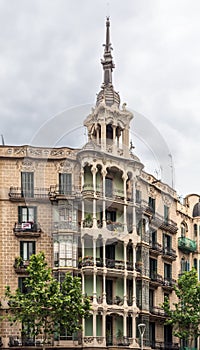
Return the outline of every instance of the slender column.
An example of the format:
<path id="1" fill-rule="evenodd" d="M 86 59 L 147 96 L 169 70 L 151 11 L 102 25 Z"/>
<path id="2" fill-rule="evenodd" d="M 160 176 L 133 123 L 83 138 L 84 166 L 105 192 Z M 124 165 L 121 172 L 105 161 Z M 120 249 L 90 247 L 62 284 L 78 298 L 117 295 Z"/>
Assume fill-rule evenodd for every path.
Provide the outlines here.
<path id="1" fill-rule="evenodd" d="M 124 199 L 126 203 L 127 196 L 126 189 L 126 182 L 128 178 L 127 174 L 125 173 L 124 172 L 122 177 L 123 181 L 124 193 Z M 127 231 L 127 209 L 125 203 L 124 205 L 124 231 Z"/>
<path id="2" fill-rule="evenodd" d="M 96 238 L 93 238 L 93 258 L 94 266 L 96 266 Z"/>
<path id="3" fill-rule="evenodd" d="M 83 272 L 82 275 L 82 294 L 85 295 L 85 276 Z"/>
<path id="4" fill-rule="evenodd" d="M 136 181 L 134 177 L 133 179 L 132 186 L 132 190 L 133 206 L 133 210 L 132 214 L 133 216 L 133 234 L 137 234 L 136 221 L 136 211 L 135 200 L 136 188 L 135 190 Z"/>
<path id="5" fill-rule="evenodd" d="M 124 281 L 124 306 L 127 306 L 127 243 L 124 242 L 124 264 L 125 268 Z"/>
<path id="6" fill-rule="evenodd" d="M 82 224 L 84 224 L 85 212 L 84 200 L 84 198 L 82 201 L 82 216 L 81 223 L 81 227 L 82 229 L 84 225 Z"/>
<path id="7" fill-rule="evenodd" d="M 97 303 L 96 294 L 97 294 L 96 291 L 96 274 L 94 271 L 93 278 L 93 302 L 96 303 Z"/>
<path id="8" fill-rule="evenodd" d="M 93 311 L 93 331 L 94 343 L 96 340 L 96 311 Z"/>
<path id="9" fill-rule="evenodd" d="M 107 266 L 106 265 L 106 241 L 107 240 L 103 239 L 103 267 Z"/>
<path id="10" fill-rule="evenodd" d="M 125 201 L 127 198 L 127 197 L 126 182 L 128 178 L 127 174 L 125 173 L 124 172 L 122 176 L 123 182 L 124 196 Z"/>
<path id="11" fill-rule="evenodd" d="M 103 342 L 105 345 L 106 339 L 106 315 L 105 311 L 103 311 L 102 320 L 102 332 Z"/>
<path id="12" fill-rule="evenodd" d="M 137 308 L 135 307 L 137 307 L 136 302 L 136 276 L 134 272 L 133 274 L 133 307 Z M 133 265 L 135 271 L 136 259 L 136 245 L 133 244 Z"/>
<path id="13" fill-rule="evenodd" d="M 126 337 L 127 337 L 127 312 L 124 312 L 123 321 L 123 336 Z"/>
<path id="14" fill-rule="evenodd" d="M 107 124 L 103 123 L 101 125 L 101 145 L 102 149 L 106 150 L 106 125 Z"/>
<path id="15" fill-rule="evenodd" d="M 102 190 L 103 194 L 102 192 L 103 196 L 103 206 L 102 211 L 103 209 L 102 215 L 103 225 L 102 225 L 104 229 L 106 226 L 106 220 L 105 205 L 106 204 L 105 201 L 105 178 L 107 173 L 106 169 L 102 169 L 101 174 L 102 172 Z"/>
<path id="16" fill-rule="evenodd" d="M 106 277 L 104 273 L 103 276 L 103 304 L 106 304 Z"/>
<path id="17" fill-rule="evenodd" d="M 85 250 L 84 252 L 85 248 L 85 243 L 84 245 L 85 241 L 84 243 L 84 237 L 81 238 L 82 246 L 82 261 L 85 255 Z"/>
<path id="18" fill-rule="evenodd" d="M 96 176 L 97 170 L 96 166 L 93 166 L 91 170 L 92 171 L 93 179 L 93 185 L 94 197 L 96 197 Z M 96 229 L 97 225 L 96 210 L 96 198 L 94 198 L 93 201 L 93 227 L 95 227 Z"/>
<path id="19" fill-rule="evenodd" d="M 128 306 L 127 305 L 127 273 L 125 273 L 124 276 L 124 307 Z"/>

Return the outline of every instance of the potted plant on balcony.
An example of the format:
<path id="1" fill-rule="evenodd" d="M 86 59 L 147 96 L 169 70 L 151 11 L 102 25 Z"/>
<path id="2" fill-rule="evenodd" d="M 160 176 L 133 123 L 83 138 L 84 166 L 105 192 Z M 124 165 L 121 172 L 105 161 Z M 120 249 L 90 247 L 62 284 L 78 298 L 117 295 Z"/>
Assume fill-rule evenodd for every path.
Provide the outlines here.
<path id="1" fill-rule="evenodd" d="M 121 329 L 118 329 L 116 336 L 117 340 L 117 345 L 123 345 L 123 333 Z"/>
<path id="2" fill-rule="evenodd" d="M 15 268 L 19 268 L 23 266 L 23 258 L 20 256 L 15 258 L 14 266 Z"/>
<path id="3" fill-rule="evenodd" d="M 85 216 L 84 223 L 84 227 L 91 228 L 93 225 L 92 215 L 89 213 Z"/>

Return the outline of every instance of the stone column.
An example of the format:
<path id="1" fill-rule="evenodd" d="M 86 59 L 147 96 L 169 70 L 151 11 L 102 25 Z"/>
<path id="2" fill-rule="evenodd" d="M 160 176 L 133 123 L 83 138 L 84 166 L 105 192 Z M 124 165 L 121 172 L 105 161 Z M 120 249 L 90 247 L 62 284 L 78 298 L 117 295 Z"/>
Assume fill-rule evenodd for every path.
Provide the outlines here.
<path id="1" fill-rule="evenodd" d="M 106 304 L 106 276 L 104 272 L 103 277 L 103 304 Z"/>
<path id="2" fill-rule="evenodd" d="M 126 337 L 127 337 L 127 312 L 124 312 L 123 321 L 123 336 Z"/>
<path id="3" fill-rule="evenodd" d="M 94 345 L 96 342 L 96 310 L 94 310 L 93 313 L 93 331 Z"/>
<path id="4" fill-rule="evenodd" d="M 103 204 L 102 212 L 103 210 L 102 214 L 103 228 L 107 227 L 106 226 L 106 220 L 105 205 L 105 180 L 107 172 L 106 169 L 102 169 L 101 173 L 102 175 L 102 186 L 103 202 L 102 206 Z"/>
<path id="5" fill-rule="evenodd" d="M 93 179 L 93 185 L 94 197 L 96 197 L 96 176 L 97 170 L 96 166 L 93 166 L 91 170 L 92 171 Z M 94 198 L 93 201 L 93 227 L 96 228 L 97 228 L 97 224 L 96 211 L 96 198 Z"/>
<path id="6" fill-rule="evenodd" d="M 124 280 L 124 305 L 126 308 L 127 304 L 127 244 L 128 243 L 124 242 L 124 263 L 125 267 Z"/>

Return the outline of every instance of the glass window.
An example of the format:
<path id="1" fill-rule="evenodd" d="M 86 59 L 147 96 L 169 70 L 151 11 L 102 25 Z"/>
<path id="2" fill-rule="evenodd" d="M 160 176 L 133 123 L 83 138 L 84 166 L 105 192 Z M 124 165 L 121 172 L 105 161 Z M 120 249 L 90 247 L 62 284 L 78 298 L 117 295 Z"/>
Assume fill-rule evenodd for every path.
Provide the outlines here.
<path id="1" fill-rule="evenodd" d="M 60 236 L 55 236 L 54 241 L 54 264 L 55 266 L 66 267 L 77 267 L 78 263 L 78 237 L 74 237 L 73 235 L 58 235 Z"/>
<path id="2" fill-rule="evenodd" d="M 22 197 L 34 197 L 34 173 L 32 172 L 22 172 L 21 175 L 21 187 Z"/>
<path id="3" fill-rule="evenodd" d="M 172 272 L 172 266 L 169 264 L 165 263 L 164 266 L 164 279 L 169 280 L 171 280 Z"/>
<path id="4" fill-rule="evenodd" d="M 113 182 L 111 178 L 106 177 L 105 182 L 105 196 L 108 197 L 112 197 L 113 191 Z"/>
<path id="5" fill-rule="evenodd" d="M 72 191 L 72 175 L 69 173 L 60 173 L 59 176 L 59 193 L 62 194 L 68 194 L 70 195 Z"/>
<path id="6" fill-rule="evenodd" d="M 136 189 L 136 199 L 135 197 L 136 203 L 140 204 L 141 202 L 141 191 Z"/>
<path id="7" fill-rule="evenodd" d="M 36 248 L 36 242 L 34 241 L 21 241 L 20 244 L 20 255 L 24 261 L 29 260 L 32 254 L 35 254 Z"/>
<path id="8" fill-rule="evenodd" d="M 37 211 L 37 207 L 27 207 L 19 206 L 18 209 L 18 223 L 29 222 L 33 222 L 34 224 L 37 220 L 37 214 L 36 216 Z"/>
<path id="9" fill-rule="evenodd" d="M 151 197 L 149 197 L 149 208 L 153 214 L 154 212 L 155 214 L 155 199 Z"/>
<path id="10" fill-rule="evenodd" d="M 164 206 L 164 222 L 167 223 L 168 223 L 169 219 L 169 207 L 165 205 Z"/>

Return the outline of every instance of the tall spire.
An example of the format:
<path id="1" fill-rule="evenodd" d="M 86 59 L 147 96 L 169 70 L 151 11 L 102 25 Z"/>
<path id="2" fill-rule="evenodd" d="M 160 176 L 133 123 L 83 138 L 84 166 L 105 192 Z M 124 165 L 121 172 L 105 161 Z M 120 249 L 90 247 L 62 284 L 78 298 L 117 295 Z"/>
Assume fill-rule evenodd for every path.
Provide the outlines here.
<path id="1" fill-rule="evenodd" d="M 101 65 L 102 63 L 104 73 L 103 82 L 101 89 L 97 96 L 97 105 L 103 100 L 105 101 L 106 105 L 111 106 L 114 104 L 118 106 L 120 105 L 120 98 L 118 93 L 114 91 L 114 89 L 112 83 L 112 73 L 113 69 L 115 66 L 113 62 L 113 60 L 111 52 L 112 49 L 110 39 L 110 20 L 108 16 L 106 19 L 106 43 L 102 46 L 104 46 L 104 53 L 103 58 L 101 61 Z"/>
<path id="2" fill-rule="evenodd" d="M 114 65 L 111 52 L 112 49 L 110 39 L 110 21 L 109 17 L 107 17 L 106 22 L 106 44 L 102 45 L 105 47 L 104 52 L 104 59 L 101 60 L 102 66 L 103 64 L 104 74 L 104 78 L 103 85 L 111 85 L 112 83 L 112 71 L 115 66 Z"/>

